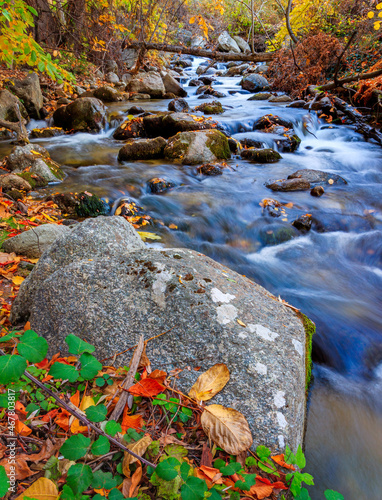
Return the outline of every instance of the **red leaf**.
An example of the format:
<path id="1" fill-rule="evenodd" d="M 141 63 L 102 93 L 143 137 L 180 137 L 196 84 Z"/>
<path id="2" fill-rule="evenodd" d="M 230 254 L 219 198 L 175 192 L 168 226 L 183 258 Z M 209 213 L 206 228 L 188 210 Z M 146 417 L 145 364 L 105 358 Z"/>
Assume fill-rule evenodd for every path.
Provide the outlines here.
<path id="1" fill-rule="evenodd" d="M 154 379 L 149 378 L 142 380 L 137 383 L 131 387 L 130 386 L 129 392 L 134 395 L 139 396 L 148 397 L 152 397 L 164 391 L 165 387 L 156 380 Z"/>
<path id="2" fill-rule="evenodd" d="M 127 433 L 127 429 L 132 428 L 138 431 L 142 430 L 144 423 L 143 419 L 141 415 L 128 415 L 128 408 L 126 405 L 123 415 L 122 423 L 121 425 L 123 433 Z"/>

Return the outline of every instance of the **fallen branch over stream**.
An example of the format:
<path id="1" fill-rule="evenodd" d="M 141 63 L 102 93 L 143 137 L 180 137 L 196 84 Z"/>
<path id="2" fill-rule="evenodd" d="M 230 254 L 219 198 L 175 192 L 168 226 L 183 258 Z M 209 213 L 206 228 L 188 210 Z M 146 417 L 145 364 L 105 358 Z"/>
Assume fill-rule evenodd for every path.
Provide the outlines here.
<path id="1" fill-rule="evenodd" d="M 154 50 L 192 55 L 212 59 L 219 61 L 233 61 L 256 62 L 262 62 L 271 61 L 275 56 L 276 52 L 247 54 L 226 53 L 218 51 L 187 47 L 180 45 L 179 46 L 156 43 L 136 42 L 132 42 L 124 46 L 125 49 L 137 49 Z"/>

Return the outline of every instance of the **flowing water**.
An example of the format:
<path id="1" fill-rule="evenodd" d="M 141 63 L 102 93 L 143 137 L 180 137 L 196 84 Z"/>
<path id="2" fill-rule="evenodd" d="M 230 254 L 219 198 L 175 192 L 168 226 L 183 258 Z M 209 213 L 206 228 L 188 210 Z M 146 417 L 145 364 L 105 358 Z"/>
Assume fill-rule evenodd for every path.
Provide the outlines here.
<path id="1" fill-rule="evenodd" d="M 307 471 L 314 474 L 316 485 L 311 494 L 313 499 L 323 498 L 322 491 L 328 487 L 342 492 L 347 500 L 382 499 L 382 431 L 382 337 L 381 333 L 382 317 L 382 148 L 372 143 L 368 143 L 350 127 L 329 125 L 306 111 L 264 101 L 248 101 L 249 94 L 242 91 L 237 78 L 220 78 L 213 85 L 228 96 L 220 100 L 226 109 L 218 119 L 232 136 L 238 139 L 252 138 L 274 147 L 277 135 L 253 131 L 253 124 L 261 116 L 271 113 L 292 121 L 302 143 L 296 153 L 282 153 L 283 159 L 277 164 L 257 165 L 233 157 L 221 177 L 198 176 L 195 167 L 177 165 L 163 160 L 119 164 L 116 156 L 122 144 L 112 138 L 113 128 L 96 135 L 83 133 L 39 141 L 68 174 L 63 183 L 48 188 L 41 193 L 88 190 L 108 200 L 115 207 L 119 199 L 133 196 L 150 216 L 165 223 L 154 228 L 164 246 L 183 246 L 200 251 L 255 280 L 278 296 L 299 308 L 317 324 L 317 333 L 314 340 L 314 381 L 310 395 L 306 439 Z M 273 193 L 263 185 L 269 179 L 281 179 L 301 168 L 317 169 L 341 175 L 348 181 L 347 185 L 325 186 L 325 195 L 317 199 L 306 192 Z M 146 182 L 153 177 L 162 177 L 174 181 L 177 187 L 164 195 L 152 195 L 146 191 Z M 273 198 L 289 206 L 280 218 L 270 217 L 259 204 L 263 198 Z M 296 217 L 306 213 L 313 214 L 316 227 L 304 236 L 289 225 Z M 168 101 L 151 100 L 137 103 L 146 110 L 167 110 Z M 109 111 L 124 116 L 131 103 L 110 104 Z M 195 87 L 187 87 L 190 107 L 200 104 Z M 5 155 L 11 149 L 8 143 L 1 143 L 0 152 Z M 191 78 L 201 60 L 195 59 L 193 68 L 187 70 Z M 178 230 L 168 229 L 174 223 Z"/>

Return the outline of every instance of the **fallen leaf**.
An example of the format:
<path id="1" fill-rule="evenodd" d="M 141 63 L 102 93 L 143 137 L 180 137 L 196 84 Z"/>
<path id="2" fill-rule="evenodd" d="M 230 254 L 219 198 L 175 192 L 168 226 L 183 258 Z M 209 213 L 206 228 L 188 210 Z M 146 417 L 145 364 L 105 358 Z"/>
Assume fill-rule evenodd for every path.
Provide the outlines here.
<path id="1" fill-rule="evenodd" d="M 20 276 L 14 276 L 12 279 L 13 284 L 17 286 L 21 285 L 21 284 L 24 280 L 26 278 L 24 278 Z"/>
<path id="2" fill-rule="evenodd" d="M 37 500 L 54 500 L 58 498 L 59 494 L 56 484 L 52 481 L 44 477 L 40 477 L 28 488 L 19 496 L 15 500 L 23 500 L 28 497 Z"/>
<path id="3" fill-rule="evenodd" d="M 10 476 L 11 468 L 12 466 L 15 469 L 11 471 L 13 472 L 17 480 L 22 480 L 27 478 L 37 473 L 39 471 L 33 471 L 28 467 L 27 462 L 23 459 L 17 458 L 15 465 L 9 462 L 12 462 L 7 458 L 5 458 L 0 461 L 0 465 L 4 466 L 5 469 L 8 476 Z"/>
<path id="4" fill-rule="evenodd" d="M 210 399 L 223 389 L 228 382 L 230 377 L 229 370 L 225 364 L 221 363 L 222 364 L 216 364 L 200 375 L 195 383 L 189 392 L 190 397 L 200 401 L 207 401 Z"/>
<path id="5" fill-rule="evenodd" d="M 201 416 L 201 424 L 206 435 L 218 446 L 228 453 L 236 456 L 250 447 L 253 441 L 251 433 L 246 419 L 241 413 L 234 409 L 215 404 L 206 407 Z"/>
<path id="6" fill-rule="evenodd" d="M 137 232 L 143 241 L 146 241 L 147 239 L 152 240 L 159 240 L 163 239 L 158 235 L 150 232 L 146 232 L 138 231 Z"/>
<path id="7" fill-rule="evenodd" d="M 132 482 L 132 478 L 126 478 L 123 480 L 121 492 L 125 498 L 127 498 L 129 497 L 129 493 Z"/>
<path id="8" fill-rule="evenodd" d="M 329 179 L 328 182 L 330 185 L 334 184 L 334 180 L 333 179 Z"/>
<path id="9" fill-rule="evenodd" d="M 247 493 L 257 496 L 258 500 L 261 500 L 268 497 L 272 494 L 273 490 L 273 487 L 265 484 L 256 478 L 256 482 Z"/>
<path id="10" fill-rule="evenodd" d="M 155 369 L 148 377 L 148 378 L 157 380 L 159 383 L 163 384 L 167 376 L 167 373 L 164 371 L 157 369 Z"/>
<path id="11" fill-rule="evenodd" d="M 240 320 L 238 319 L 236 320 L 238 324 L 244 327 L 246 327 L 246 324 Z"/>
<path id="12" fill-rule="evenodd" d="M 129 449 L 141 457 L 146 451 L 149 445 L 151 444 L 152 440 L 151 436 L 149 434 L 145 434 L 141 439 L 134 443 L 128 445 Z M 124 451 L 124 457 L 122 467 L 122 471 L 126 477 L 130 477 L 130 465 L 138 461 L 138 459 L 129 453 Z"/>
<path id="13" fill-rule="evenodd" d="M 140 482 L 142 477 L 142 467 L 143 466 L 139 465 L 131 478 L 132 482 L 129 489 L 129 493 L 128 497 L 131 498 L 137 493 L 136 490 L 139 485 Z"/>
<path id="14" fill-rule="evenodd" d="M 19 420 L 18 419 L 15 423 L 15 430 L 19 435 L 23 436 L 27 436 L 31 434 L 32 433 L 32 429 L 31 429 Z"/>
<path id="15" fill-rule="evenodd" d="M 144 423 L 143 419 L 141 415 L 134 415 L 132 416 L 128 414 L 129 410 L 127 404 L 124 410 L 123 417 L 123 419 L 121 425 L 123 433 L 127 433 L 127 429 L 132 428 L 136 430 L 141 430 L 144 424 Z"/>
<path id="16" fill-rule="evenodd" d="M 164 391 L 165 387 L 156 380 L 151 378 L 147 378 L 136 383 L 136 384 L 129 388 L 129 392 L 135 396 L 152 397 Z"/>
<path id="17" fill-rule="evenodd" d="M 288 469 L 295 470 L 295 468 L 293 465 L 285 463 L 285 458 L 284 454 L 280 454 L 282 455 L 271 456 L 272 460 L 280 466 Z"/>

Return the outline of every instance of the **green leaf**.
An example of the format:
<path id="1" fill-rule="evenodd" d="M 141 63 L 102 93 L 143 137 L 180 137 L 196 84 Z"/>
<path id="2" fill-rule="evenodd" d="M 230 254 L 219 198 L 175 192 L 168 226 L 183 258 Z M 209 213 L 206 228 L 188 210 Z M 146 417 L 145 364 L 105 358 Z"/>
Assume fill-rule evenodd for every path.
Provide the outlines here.
<path id="1" fill-rule="evenodd" d="M 214 467 L 220 470 L 221 468 L 226 466 L 226 462 L 224 460 L 220 459 L 216 459 L 214 462 Z"/>
<path id="2" fill-rule="evenodd" d="M 263 461 L 268 458 L 271 454 L 270 449 L 262 445 L 261 445 L 256 448 L 256 453 L 262 461 Z"/>
<path id="3" fill-rule="evenodd" d="M 66 344 L 67 342 L 69 353 L 75 355 L 79 355 L 86 352 L 91 353 L 95 351 L 95 347 L 84 341 L 76 336 L 72 334 L 69 334 L 65 339 Z"/>
<path id="4" fill-rule="evenodd" d="M 32 7 L 30 6 L 26 6 L 26 7 L 33 15 L 37 17 L 38 16 L 38 12 Z"/>
<path id="5" fill-rule="evenodd" d="M 239 480 L 235 482 L 235 487 L 240 489 L 244 491 L 249 491 L 252 485 L 253 486 L 256 482 L 256 474 L 242 474 L 243 480 L 244 481 Z"/>
<path id="6" fill-rule="evenodd" d="M 158 394 L 154 399 L 153 398 L 152 405 L 158 405 L 162 406 L 167 404 L 167 398 L 166 394 L 160 393 L 162 394 Z"/>
<path id="7" fill-rule="evenodd" d="M 240 471 L 242 468 L 241 464 L 238 462 L 232 462 L 228 464 L 228 465 L 221 468 L 220 467 L 220 472 L 225 476 L 230 476 Z"/>
<path id="8" fill-rule="evenodd" d="M 39 410 L 41 409 L 40 406 L 34 403 L 31 403 L 27 405 L 25 409 L 27 413 L 27 418 L 29 418 L 30 414 L 37 410 Z M 39 413 L 35 414 L 38 415 L 38 414 Z"/>
<path id="9" fill-rule="evenodd" d="M 35 51 L 33 50 L 32 49 L 31 56 L 31 60 L 34 64 L 37 60 L 37 55 Z"/>
<path id="10" fill-rule="evenodd" d="M 0 337 L 0 343 L 9 341 L 10 340 L 13 338 L 18 338 L 19 336 L 19 334 L 14 333 L 16 332 L 12 332 L 2 337 Z"/>
<path id="11" fill-rule="evenodd" d="M 287 464 L 290 464 L 297 465 L 297 459 L 295 455 L 293 454 L 288 445 L 287 444 L 284 455 L 284 459 Z"/>
<path id="12" fill-rule="evenodd" d="M 91 450 L 94 455 L 98 456 L 107 454 L 110 450 L 110 443 L 108 439 L 104 436 L 101 435 L 92 445 Z"/>
<path id="13" fill-rule="evenodd" d="M 86 380 L 90 380 L 95 377 L 102 368 L 102 365 L 95 357 L 88 353 L 83 353 L 80 358 L 81 366 L 80 373 L 82 377 Z"/>
<path id="14" fill-rule="evenodd" d="M 78 495 L 84 491 L 89 487 L 92 482 L 93 478 L 93 474 L 90 466 L 80 463 L 71 466 L 68 471 L 66 480 L 67 484 L 73 491 L 75 495 Z"/>
<path id="15" fill-rule="evenodd" d="M 43 61 L 39 61 L 38 66 L 38 68 L 40 72 L 44 72 L 45 68 L 45 65 Z"/>
<path id="16" fill-rule="evenodd" d="M 0 357 L 0 384 L 4 385 L 10 382 L 14 381 L 18 381 L 23 374 L 27 367 L 27 363 L 24 357 L 17 355 L 5 355 Z"/>
<path id="17" fill-rule="evenodd" d="M 62 492 L 60 496 L 60 500 L 76 500 L 76 496 L 73 491 L 68 485 L 64 485 L 63 488 Z"/>
<path id="18" fill-rule="evenodd" d="M 190 408 L 182 407 L 181 411 L 186 415 L 188 416 L 192 416 L 193 413 L 191 409 Z"/>
<path id="19" fill-rule="evenodd" d="M 278 473 L 276 468 L 272 467 L 272 465 L 270 466 L 268 466 L 259 461 L 258 463 L 258 467 L 262 470 L 267 473 L 271 473 L 279 477 L 279 473 Z"/>
<path id="20" fill-rule="evenodd" d="M 100 377 L 96 379 L 95 382 L 98 387 L 102 387 L 106 384 L 106 380 L 102 377 Z"/>
<path id="21" fill-rule="evenodd" d="M 107 410 L 106 406 L 102 405 L 93 406 L 95 405 L 88 407 L 85 411 L 86 415 L 91 422 L 100 422 L 104 420 L 105 420 L 107 414 Z"/>
<path id="22" fill-rule="evenodd" d="M 74 366 L 65 364 L 60 362 L 55 362 L 52 366 L 49 371 L 49 375 L 56 379 L 68 380 L 72 383 L 76 381 L 80 375 Z"/>
<path id="23" fill-rule="evenodd" d="M 294 500 L 311 500 L 311 498 L 307 489 L 306 488 L 302 488 L 300 494 L 294 497 Z"/>
<path id="24" fill-rule="evenodd" d="M 257 462 L 255 458 L 251 456 L 248 456 L 245 461 L 245 465 L 248 467 L 257 466 Z"/>
<path id="25" fill-rule="evenodd" d="M 186 462 L 182 462 L 180 468 L 180 473 L 183 480 L 186 481 L 188 477 L 191 466 Z"/>
<path id="26" fill-rule="evenodd" d="M 296 455 L 296 465 L 300 468 L 298 469 L 303 469 L 306 465 L 306 460 L 303 452 L 300 445 L 299 444 L 298 449 Z"/>
<path id="27" fill-rule="evenodd" d="M 9 482 L 7 474 L 4 466 L 0 466 L 0 496 L 1 498 L 5 497 L 6 493 L 8 492 L 9 486 Z"/>
<path id="28" fill-rule="evenodd" d="M 344 500 L 344 496 L 338 492 L 333 490 L 325 490 L 324 493 L 326 500 Z"/>
<path id="29" fill-rule="evenodd" d="M 125 498 L 124 496 L 118 489 L 114 488 L 109 492 L 108 499 L 111 500 L 122 500 Z"/>
<path id="30" fill-rule="evenodd" d="M 117 481 L 112 475 L 110 472 L 105 472 L 98 470 L 93 475 L 93 479 L 91 483 L 92 487 L 98 489 L 104 488 L 107 489 L 111 489 L 117 486 Z"/>
<path id="31" fill-rule="evenodd" d="M 173 457 L 171 457 L 159 463 L 155 470 L 156 474 L 162 479 L 169 481 L 173 480 L 178 474 L 178 471 L 174 468 L 180 465 L 180 461 Z"/>
<path id="32" fill-rule="evenodd" d="M 181 490 L 181 496 L 182 500 L 200 500 L 204 498 L 204 494 L 208 489 L 206 482 L 201 479 L 196 477 L 191 476 L 188 477 L 186 482 L 182 485 Z"/>
<path id="33" fill-rule="evenodd" d="M 40 337 L 37 333 L 32 330 L 27 330 L 21 338 L 17 348 L 19 353 L 26 358 L 29 362 L 34 363 L 38 363 L 42 361 L 46 356 L 48 349 L 48 344 L 45 338 Z"/>
<path id="34" fill-rule="evenodd" d="M 10 22 L 12 20 L 12 16 L 5 10 L 3 8 L 2 13 L 2 15 Z"/>
<path id="35" fill-rule="evenodd" d="M 114 437 L 116 434 L 117 433 L 122 431 L 122 429 L 121 425 L 114 420 L 109 420 L 111 421 L 108 421 L 105 427 L 105 432 L 111 436 Z"/>
<path id="36" fill-rule="evenodd" d="M 91 442 L 90 438 L 86 437 L 81 434 L 76 435 L 72 436 L 64 442 L 60 449 L 60 451 L 64 457 L 69 460 L 73 460 L 74 461 L 84 457 L 89 447 Z"/>

